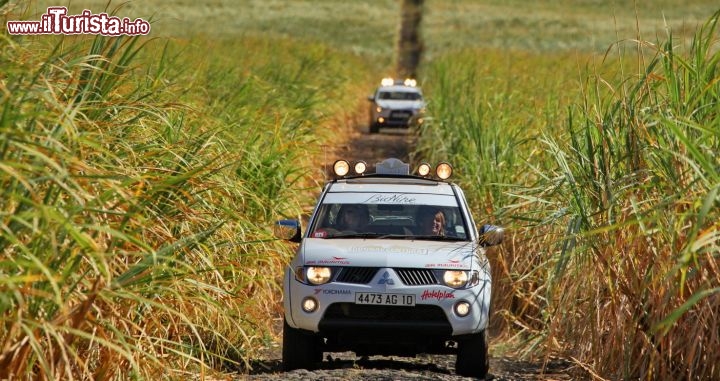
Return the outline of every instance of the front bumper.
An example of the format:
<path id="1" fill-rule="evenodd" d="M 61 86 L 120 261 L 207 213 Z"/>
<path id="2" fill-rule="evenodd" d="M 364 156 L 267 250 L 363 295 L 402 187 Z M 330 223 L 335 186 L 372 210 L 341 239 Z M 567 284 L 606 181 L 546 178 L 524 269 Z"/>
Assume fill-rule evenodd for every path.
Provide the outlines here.
<path id="1" fill-rule="evenodd" d="M 475 287 L 459 290 L 440 285 L 405 286 L 397 277 L 391 285 L 379 278 L 386 272 L 395 274 L 392 269 L 380 269 L 376 278 L 366 284 L 356 284 L 336 282 L 318 286 L 307 285 L 297 281 L 291 272 L 287 272 L 285 282 L 285 294 L 284 305 L 288 322 L 293 327 L 323 334 L 343 331 L 354 330 L 360 335 L 378 335 L 402 332 L 409 334 L 418 333 L 449 338 L 453 336 L 476 333 L 485 329 L 489 319 L 490 297 L 490 279 L 482 279 Z M 410 294 L 415 295 L 415 306 L 382 306 L 355 304 L 355 292 Z M 458 301 L 467 301 L 471 306 L 469 315 L 462 317 L 457 315 L 454 308 Z M 301 306 L 302 300 L 309 297 L 317 300 L 317 308 L 309 313 L 302 310 Z"/>
<path id="2" fill-rule="evenodd" d="M 388 127 L 407 127 L 418 124 L 421 119 L 418 111 L 414 110 L 384 110 L 383 112 L 374 114 L 373 117 L 373 123 L 379 126 Z"/>

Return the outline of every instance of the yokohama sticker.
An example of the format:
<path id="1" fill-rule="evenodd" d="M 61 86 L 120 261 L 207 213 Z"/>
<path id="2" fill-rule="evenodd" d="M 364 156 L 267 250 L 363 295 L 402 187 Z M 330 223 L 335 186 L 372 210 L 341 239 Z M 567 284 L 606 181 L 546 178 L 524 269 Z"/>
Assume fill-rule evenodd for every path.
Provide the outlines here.
<path id="1" fill-rule="evenodd" d="M 321 293 L 324 295 L 350 295 L 352 291 L 345 289 L 323 289 L 317 288 L 313 290 L 316 296 L 317 295 Z"/>

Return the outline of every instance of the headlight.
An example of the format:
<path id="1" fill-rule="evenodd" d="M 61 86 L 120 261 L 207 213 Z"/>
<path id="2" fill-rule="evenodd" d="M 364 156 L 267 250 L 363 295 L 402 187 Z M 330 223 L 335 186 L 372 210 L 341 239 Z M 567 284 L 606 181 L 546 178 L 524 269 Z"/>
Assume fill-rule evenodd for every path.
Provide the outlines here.
<path id="1" fill-rule="evenodd" d="M 453 288 L 461 288 L 465 286 L 468 280 L 468 275 L 466 271 L 446 270 L 443 276 L 443 280 L 446 285 Z"/>
<path id="2" fill-rule="evenodd" d="M 380 113 L 383 110 L 382 107 L 378 106 L 377 108 L 376 106 L 376 112 Z"/>
<path id="3" fill-rule="evenodd" d="M 307 281 L 312 284 L 316 285 L 320 285 L 329 282 L 332 274 L 331 269 L 327 267 L 308 267 L 306 270 Z"/>

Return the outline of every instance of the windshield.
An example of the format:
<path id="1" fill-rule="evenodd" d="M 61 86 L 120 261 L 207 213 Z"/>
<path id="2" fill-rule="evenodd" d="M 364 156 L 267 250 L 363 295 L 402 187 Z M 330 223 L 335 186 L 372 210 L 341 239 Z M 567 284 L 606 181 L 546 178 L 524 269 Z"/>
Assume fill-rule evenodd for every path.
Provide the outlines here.
<path id="1" fill-rule="evenodd" d="M 318 209 L 314 223 L 310 230 L 309 237 L 330 239 L 335 238 L 369 238 L 445 240 L 468 240 L 467 227 L 459 207 L 444 204 L 440 205 L 395 204 L 382 204 L 337 202 L 322 204 Z"/>
<path id="2" fill-rule="evenodd" d="M 422 99 L 421 94 L 416 92 L 396 91 L 389 92 L 385 90 L 384 92 L 380 92 L 378 98 L 384 100 L 408 100 L 413 101 Z"/>

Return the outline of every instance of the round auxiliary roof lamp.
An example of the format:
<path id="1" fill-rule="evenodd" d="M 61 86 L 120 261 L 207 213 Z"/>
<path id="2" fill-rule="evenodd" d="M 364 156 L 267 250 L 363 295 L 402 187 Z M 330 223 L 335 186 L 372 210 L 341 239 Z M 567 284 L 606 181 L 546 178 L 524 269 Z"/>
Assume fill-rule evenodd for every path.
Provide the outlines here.
<path id="1" fill-rule="evenodd" d="M 349 163 L 345 160 L 337 160 L 333 165 L 333 172 L 334 172 L 336 176 L 344 176 L 348 174 L 349 172 L 350 167 Z"/>
<path id="2" fill-rule="evenodd" d="M 367 163 L 361 160 L 354 164 L 354 170 L 356 174 L 360 175 L 364 173 L 367 169 Z"/>
<path id="3" fill-rule="evenodd" d="M 429 175 L 431 170 L 431 166 L 427 163 L 421 163 L 419 167 L 418 168 L 418 175 L 424 177 Z"/>
<path id="4" fill-rule="evenodd" d="M 448 163 L 443 162 L 438 165 L 436 169 L 436 174 L 440 179 L 445 180 L 449 178 L 452 174 L 452 166 Z"/>

